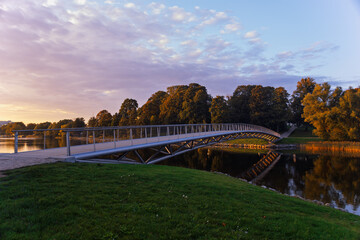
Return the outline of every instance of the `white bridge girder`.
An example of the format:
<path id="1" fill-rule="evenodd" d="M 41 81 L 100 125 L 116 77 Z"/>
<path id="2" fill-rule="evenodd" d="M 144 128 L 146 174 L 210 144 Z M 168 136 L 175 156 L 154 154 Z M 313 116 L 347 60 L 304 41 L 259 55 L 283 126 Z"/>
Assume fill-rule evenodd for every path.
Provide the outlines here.
<path id="1" fill-rule="evenodd" d="M 86 156 L 82 155 L 76 156 L 76 161 L 79 162 L 115 163 L 153 164 L 179 155 L 200 148 L 213 145 L 214 144 L 222 142 L 240 138 L 257 138 L 264 139 L 271 142 L 279 138 L 277 137 L 266 133 L 256 132 L 235 132 L 212 136 L 206 136 L 197 138 L 183 139 L 179 139 L 178 141 L 174 141 L 159 143 L 154 146 L 144 146 L 116 152 L 116 150 L 106 151 L 102 153 L 88 155 Z M 146 156 L 142 155 L 139 151 L 141 149 L 148 149 L 153 152 L 150 156 Z M 109 155 L 112 154 L 117 158 L 115 159 L 111 159 L 92 158 L 95 157 L 99 157 L 103 155 Z M 131 155 L 132 157 L 128 156 Z"/>

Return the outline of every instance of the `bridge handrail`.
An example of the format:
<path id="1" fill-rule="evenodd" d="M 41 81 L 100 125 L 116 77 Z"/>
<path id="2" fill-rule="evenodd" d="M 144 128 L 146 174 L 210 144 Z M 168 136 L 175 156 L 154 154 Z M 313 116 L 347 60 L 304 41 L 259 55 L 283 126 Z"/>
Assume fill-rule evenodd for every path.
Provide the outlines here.
<path id="1" fill-rule="evenodd" d="M 70 156 L 70 132 L 87 132 L 86 143 L 88 145 L 88 132 L 93 132 L 93 144 L 96 144 L 95 131 L 103 131 L 103 143 L 105 140 L 105 131 L 113 130 L 114 134 L 114 144 L 116 141 L 116 130 L 118 130 L 118 135 L 117 139 L 119 139 L 119 130 L 129 130 L 129 138 L 127 139 L 133 140 L 133 130 L 140 129 L 141 133 L 140 138 L 142 138 L 142 130 L 144 129 L 145 138 L 147 138 L 148 128 L 149 128 L 150 138 L 153 131 L 155 127 L 155 134 L 157 131 L 157 137 L 161 136 L 161 128 L 166 128 L 166 136 L 173 135 L 178 135 L 192 133 L 210 132 L 219 131 L 227 132 L 236 131 L 257 131 L 265 133 L 272 135 L 276 137 L 280 137 L 280 134 L 274 131 L 264 127 L 256 125 L 243 123 L 211 123 L 207 124 L 181 124 L 159 125 L 147 125 L 125 126 L 99 127 L 70 128 L 42 129 L 12 130 L 15 134 L 15 138 L 14 151 L 16 154 L 18 151 L 18 136 L 20 132 L 44 132 L 44 150 L 46 147 L 46 132 L 55 131 L 61 131 L 66 133 L 66 140 L 67 152 Z M 173 129 L 173 134 L 170 134 L 170 128 Z"/>
<path id="2" fill-rule="evenodd" d="M 211 123 L 207 124 L 179 124 L 157 125 L 143 125 L 125 126 L 121 126 L 99 127 L 94 127 L 72 128 L 65 128 L 43 129 L 32 129 L 16 130 L 12 130 L 12 132 L 35 132 L 40 131 L 38 132 L 51 131 L 62 131 L 67 132 L 88 131 L 109 130 L 126 129 L 145 128 L 154 127 L 152 128 L 161 127 L 168 127 L 195 126 L 247 126 L 248 131 L 249 130 L 260 130 L 266 133 L 269 133 L 275 136 L 280 136 L 280 134 L 270 129 L 257 125 L 250 124 L 244 123 Z M 219 129 L 227 131 L 223 127 L 219 127 Z M 234 128 L 230 128 L 233 129 L 234 131 Z"/>

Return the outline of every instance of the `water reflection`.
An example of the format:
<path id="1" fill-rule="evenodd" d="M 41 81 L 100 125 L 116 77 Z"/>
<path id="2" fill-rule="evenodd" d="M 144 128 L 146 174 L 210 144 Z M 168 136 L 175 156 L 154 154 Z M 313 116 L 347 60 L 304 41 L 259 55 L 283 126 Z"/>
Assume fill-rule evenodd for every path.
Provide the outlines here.
<path id="1" fill-rule="evenodd" d="M 18 150 L 19 152 L 26 151 L 31 151 L 44 149 L 44 139 L 40 138 L 19 138 L 18 141 Z M 13 153 L 14 151 L 14 139 L 12 138 L 0 138 L 0 153 Z M 60 138 L 49 138 L 45 139 L 45 147 L 46 149 L 50 148 L 65 147 L 66 145 L 66 139 L 67 138 L 64 137 Z M 75 145 L 84 144 L 86 140 L 82 140 L 74 139 L 72 140 L 71 141 L 71 145 Z"/>
<path id="2" fill-rule="evenodd" d="M 329 203 L 333 206 L 336 206 L 349 209 L 350 205 L 352 205 L 352 211 L 356 211 L 356 209 L 360 203 L 360 161 L 356 158 L 352 158 L 332 156 L 319 156 L 314 162 L 314 167 L 312 171 L 306 173 L 305 178 L 305 184 L 304 197 L 311 199 L 315 199 Z"/>
<path id="3" fill-rule="evenodd" d="M 239 153 L 231 151 L 219 149 L 208 148 L 206 149 L 199 149 L 159 163 L 165 165 L 178 166 L 225 173 L 238 178 L 245 178 L 254 182 L 259 185 L 263 185 L 289 195 L 294 196 L 299 196 L 307 199 L 320 201 L 333 207 L 341 208 L 355 214 L 360 215 L 360 157 L 344 157 L 324 155 L 315 155 L 303 153 L 288 153 L 284 154 L 273 164 L 278 155 L 274 154 L 271 162 L 268 158 L 269 163 L 264 164 L 264 160 L 270 154 L 256 153 Z M 265 172 L 261 179 L 253 180 Z M 251 176 L 248 175 L 253 169 L 256 172 Z"/>

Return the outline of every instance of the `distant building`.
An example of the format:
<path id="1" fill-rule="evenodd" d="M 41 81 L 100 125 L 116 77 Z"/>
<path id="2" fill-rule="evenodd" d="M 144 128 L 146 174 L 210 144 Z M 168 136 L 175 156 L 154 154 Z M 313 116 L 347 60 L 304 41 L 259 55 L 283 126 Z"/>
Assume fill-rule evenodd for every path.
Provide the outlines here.
<path id="1" fill-rule="evenodd" d="M 12 121 L 0 121 L 0 127 L 7 124 L 11 122 Z"/>

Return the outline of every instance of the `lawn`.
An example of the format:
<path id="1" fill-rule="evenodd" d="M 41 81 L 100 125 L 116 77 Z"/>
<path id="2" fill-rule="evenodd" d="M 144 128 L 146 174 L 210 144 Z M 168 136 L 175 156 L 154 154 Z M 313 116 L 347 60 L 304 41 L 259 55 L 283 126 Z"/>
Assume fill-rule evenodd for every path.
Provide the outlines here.
<path id="1" fill-rule="evenodd" d="M 322 141 L 322 139 L 312 133 L 312 132 L 314 128 L 312 127 L 310 127 L 307 129 L 303 126 L 294 130 L 291 135 L 287 138 L 282 139 L 279 141 L 275 143 L 278 144 L 300 144 L 312 142 L 317 142 Z"/>
<path id="2" fill-rule="evenodd" d="M 253 138 L 243 138 L 241 139 L 236 139 L 224 142 L 230 144 L 252 144 L 261 145 L 265 145 L 269 144 L 269 142 L 263 139 Z"/>
<path id="3" fill-rule="evenodd" d="M 6 172 L 8 176 L 0 179 L 0 240 L 15 239 L 180 239 L 360 239 L 360 217 L 337 210 L 279 194 L 224 175 L 189 169 L 155 165 L 110 165 L 57 163 L 29 167 Z"/>

